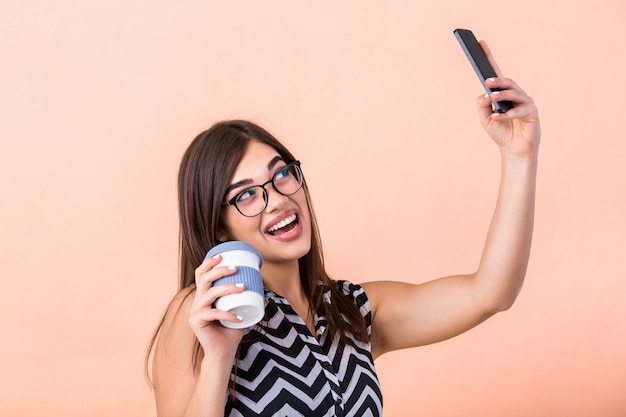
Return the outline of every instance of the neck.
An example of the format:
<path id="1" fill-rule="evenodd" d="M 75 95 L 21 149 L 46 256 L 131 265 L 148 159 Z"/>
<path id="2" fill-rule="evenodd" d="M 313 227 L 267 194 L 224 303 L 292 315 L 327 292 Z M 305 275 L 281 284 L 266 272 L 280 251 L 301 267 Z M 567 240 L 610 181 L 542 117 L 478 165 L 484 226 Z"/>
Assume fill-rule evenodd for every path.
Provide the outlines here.
<path id="1" fill-rule="evenodd" d="M 297 260 L 277 263 L 268 262 L 263 264 L 261 271 L 263 278 L 263 283 L 266 288 L 286 298 L 291 301 L 300 301 L 304 296 L 300 278 L 299 265 Z"/>

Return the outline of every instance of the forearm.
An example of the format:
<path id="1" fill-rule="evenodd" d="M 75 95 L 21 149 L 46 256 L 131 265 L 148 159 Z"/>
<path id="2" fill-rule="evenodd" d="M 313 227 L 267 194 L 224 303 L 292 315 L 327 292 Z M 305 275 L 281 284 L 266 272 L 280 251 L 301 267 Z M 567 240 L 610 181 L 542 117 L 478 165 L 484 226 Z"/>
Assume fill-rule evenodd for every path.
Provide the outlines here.
<path id="1" fill-rule="evenodd" d="M 503 153 L 502 160 L 502 170 L 500 188 L 496 207 L 488 233 L 476 278 L 482 300 L 495 310 L 507 309 L 512 305 L 523 284 L 529 258 L 533 231 L 537 164 L 537 154 L 511 157 Z"/>

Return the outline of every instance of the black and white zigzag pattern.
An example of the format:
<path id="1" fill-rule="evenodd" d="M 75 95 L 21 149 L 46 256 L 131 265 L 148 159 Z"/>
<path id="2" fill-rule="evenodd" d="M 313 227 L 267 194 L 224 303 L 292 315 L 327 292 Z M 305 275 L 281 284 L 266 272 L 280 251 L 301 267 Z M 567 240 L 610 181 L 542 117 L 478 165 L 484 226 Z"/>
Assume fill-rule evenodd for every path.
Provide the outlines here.
<path id="1" fill-rule="evenodd" d="M 235 382 L 234 398 L 228 397 L 225 416 L 279 416 L 283 417 L 304 416 L 308 417 L 337 416 L 380 416 L 382 412 L 382 395 L 370 351 L 370 345 L 358 342 L 352 338 L 352 344 L 342 345 L 338 335 L 330 335 L 326 330 L 326 317 L 315 316 L 316 338 L 311 334 L 303 321 L 294 311 L 284 298 L 266 289 L 266 316 L 267 320 L 249 330 L 240 347 L 240 355 L 231 377 Z M 345 295 L 351 297 L 360 309 L 370 332 L 371 328 L 371 313 L 368 299 L 360 286 L 344 281 L 337 281 Z M 325 301 L 330 303 L 330 288 L 325 293 Z"/>

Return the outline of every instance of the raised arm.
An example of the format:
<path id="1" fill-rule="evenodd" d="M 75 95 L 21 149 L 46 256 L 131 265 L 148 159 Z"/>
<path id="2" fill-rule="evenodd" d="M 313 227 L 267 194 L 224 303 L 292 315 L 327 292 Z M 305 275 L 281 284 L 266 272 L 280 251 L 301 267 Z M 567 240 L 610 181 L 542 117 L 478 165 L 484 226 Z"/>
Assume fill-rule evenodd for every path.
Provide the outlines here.
<path id="1" fill-rule="evenodd" d="M 497 312 L 508 309 L 513 303 L 522 286 L 528 263 L 533 229 L 537 162 L 540 137 L 540 127 L 537 109 L 532 99 L 512 80 L 503 78 L 486 45 L 481 42 L 498 75 L 496 79 L 487 81 L 490 87 L 498 87 L 503 90 L 492 94 L 495 101 L 508 100 L 513 102 L 515 107 L 503 114 L 493 112 L 489 97 L 482 96 L 477 100 L 479 120 L 489 135 L 499 147 L 502 165 L 500 187 L 495 210 L 486 239 L 477 271 L 471 274 L 447 277 L 417 285 L 397 282 L 373 282 L 362 284 L 371 302 L 373 311 L 372 348 L 375 357 L 392 350 L 428 344 L 447 339 L 472 328 Z"/>

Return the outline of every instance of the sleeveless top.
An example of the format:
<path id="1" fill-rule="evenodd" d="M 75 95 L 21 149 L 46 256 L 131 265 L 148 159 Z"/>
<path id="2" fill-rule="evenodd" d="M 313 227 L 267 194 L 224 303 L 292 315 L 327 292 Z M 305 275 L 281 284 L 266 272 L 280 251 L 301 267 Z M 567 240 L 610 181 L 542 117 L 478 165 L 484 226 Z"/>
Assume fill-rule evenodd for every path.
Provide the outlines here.
<path id="1" fill-rule="evenodd" d="M 326 329 L 326 317 L 316 314 L 314 319 L 316 335 L 312 335 L 304 322 L 295 312 L 284 297 L 265 289 L 266 307 L 264 320 L 247 330 L 239 349 L 239 355 L 233 367 L 231 378 L 234 388 L 226 398 L 225 417 L 271 416 L 292 417 L 296 416 L 317 417 L 344 416 L 362 417 L 367 416 L 377 417 L 382 415 L 382 394 L 371 354 L 371 344 L 357 341 L 348 331 L 349 344 L 342 343 L 338 334 L 330 334 Z M 371 338 L 371 311 L 368 298 L 361 287 L 346 281 L 335 281 L 344 294 L 355 302 L 365 320 L 369 337 Z M 330 304 L 330 288 L 325 286 L 324 301 Z"/>

